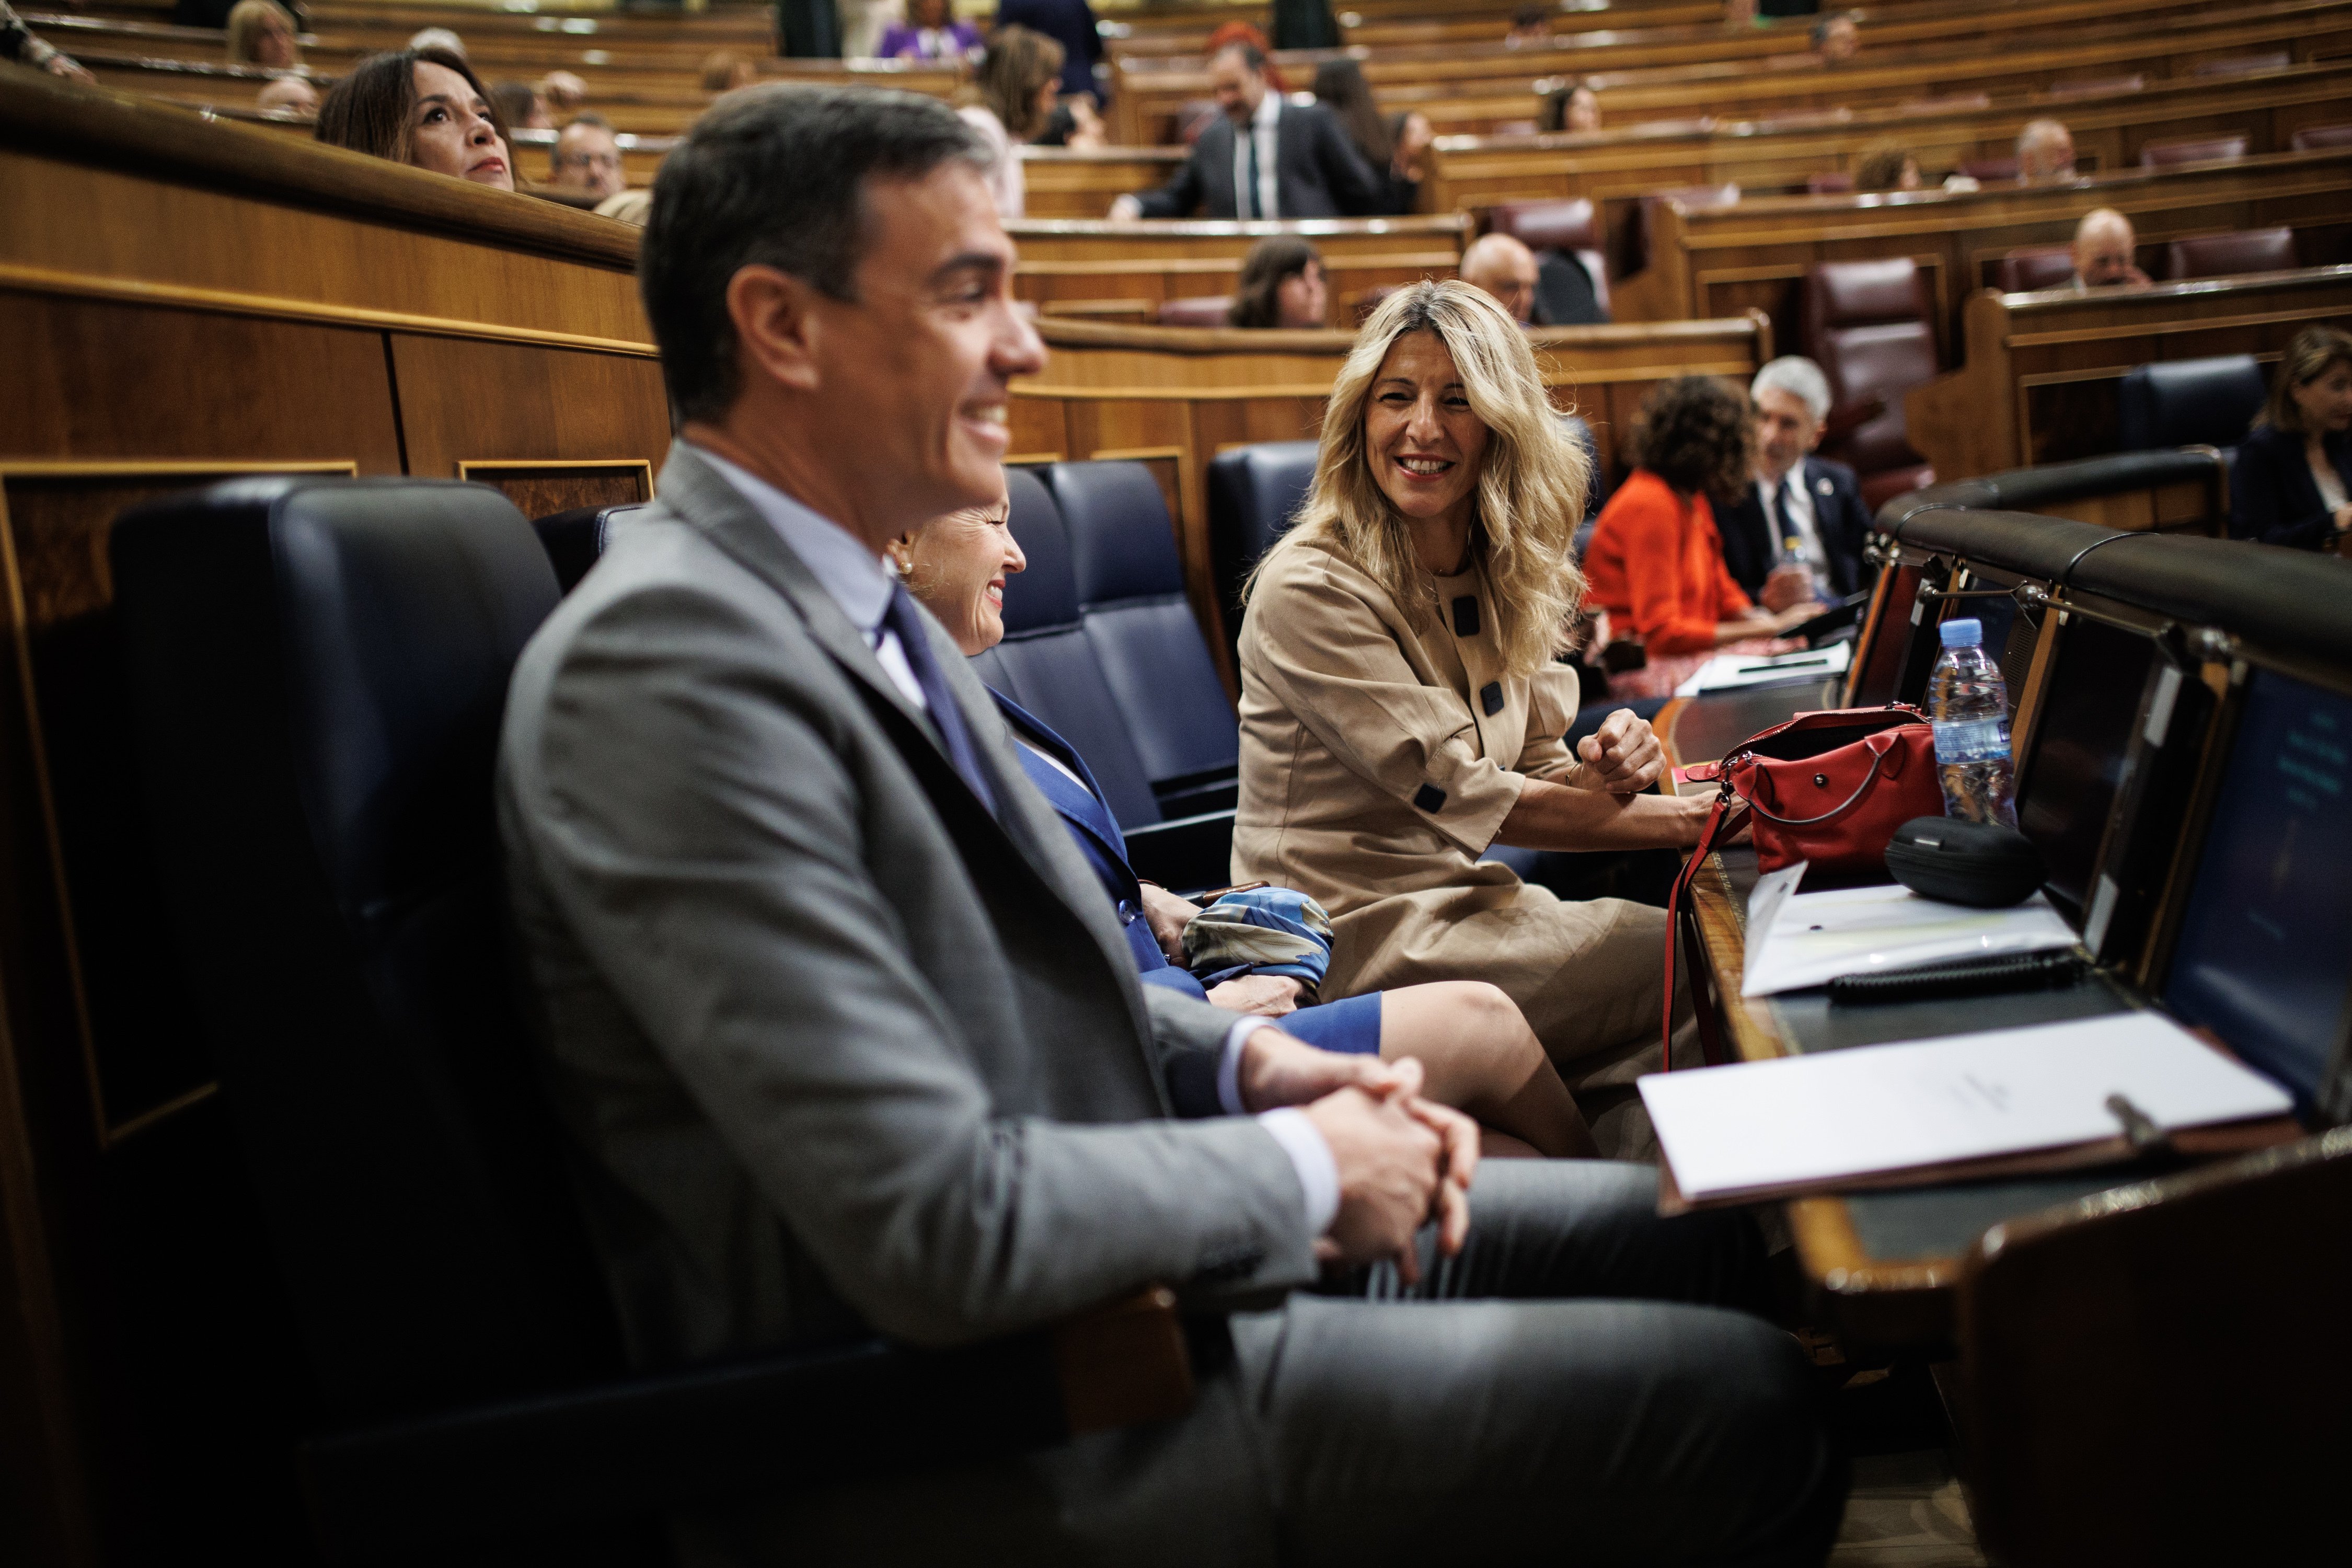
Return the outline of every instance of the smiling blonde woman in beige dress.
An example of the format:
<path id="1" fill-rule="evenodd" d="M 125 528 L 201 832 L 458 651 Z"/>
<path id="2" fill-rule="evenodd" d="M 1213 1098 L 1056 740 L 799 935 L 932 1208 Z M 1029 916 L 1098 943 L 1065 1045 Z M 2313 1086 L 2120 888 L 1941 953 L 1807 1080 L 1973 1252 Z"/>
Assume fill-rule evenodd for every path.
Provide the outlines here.
<path id="1" fill-rule="evenodd" d="M 1241 637 L 1241 793 L 1231 873 L 1306 890 L 1334 917 L 1328 995 L 1446 979 L 1491 981 L 1516 1000 L 1583 1105 L 1604 1151 L 1644 1154 L 1650 1137 L 1631 1082 L 1658 1064 L 1664 912 L 1620 900 L 1564 901 L 1481 857 L 1495 844 L 1563 850 L 1650 847 L 1695 842 L 1706 803 L 1641 793 L 1659 776 L 1662 752 L 1647 724 L 1621 710 L 1572 753 L 1562 740 L 1578 709 L 1577 678 L 1554 657 L 1583 585 L 1570 552 L 1589 479 L 1582 452 L 1561 434 L 1523 332 L 1488 296 L 1459 283 L 1421 283 L 1392 295 L 1364 327 L 1328 400 L 1315 487 L 1299 521 L 1255 573 Z M 1684 1005 L 1675 1061 L 1696 1053 Z"/>

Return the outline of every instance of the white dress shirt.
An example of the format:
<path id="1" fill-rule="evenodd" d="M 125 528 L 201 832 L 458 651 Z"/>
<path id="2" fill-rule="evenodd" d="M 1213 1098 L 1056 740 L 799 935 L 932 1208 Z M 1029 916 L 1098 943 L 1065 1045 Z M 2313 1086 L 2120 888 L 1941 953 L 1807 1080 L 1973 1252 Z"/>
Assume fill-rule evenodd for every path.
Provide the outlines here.
<path id="1" fill-rule="evenodd" d="M 1283 108 L 1282 95 L 1269 89 L 1265 94 L 1245 132 L 1234 136 L 1234 186 L 1237 216 L 1268 219 L 1279 218 L 1277 153 L 1277 122 Z M 1254 142 L 1257 152 L 1258 174 L 1256 184 L 1257 210 L 1254 215 L 1243 213 L 1244 193 L 1249 187 L 1250 150 Z"/>
<path id="2" fill-rule="evenodd" d="M 1808 481 L 1805 463 L 1801 458 L 1780 480 L 1787 529 L 1798 539 L 1798 553 L 1815 574 L 1817 582 L 1827 583 L 1830 563 L 1819 533 L 1813 485 Z M 1775 514 L 1772 485 L 1760 479 L 1755 482 L 1768 528 L 1773 531 L 1773 559 L 1777 563 L 1784 539 Z M 1830 482 L 1824 478 L 1818 482 L 1825 489 Z"/>
<path id="3" fill-rule="evenodd" d="M 691 447 L 758 510 L 866 638 L 890 679 L 917 709 L 929 713 L 928 701 L 896 635 L 881 627 L 896 580 L 872 551 L 848 531 L 743 468 L 698 446 Z M 1336 1163 L 1326 1141 L 1301 1110 L 1287 1108 L 1260 1113 L 1256 1119 L 1290 1159 L 1302 1188 L 1309 1233 L 1321 1236 L 1336 1217 L 1340 1194 Z M 1246 1114 L 1236 1081 L 1242 1047 L 1257 1029 L 1279 1026 L 1267 1017 L 1248 1015 L 1234 1022 L 1225 1037 L 1218 1079 L 1219 1101 L 1228 1115 Z"/>

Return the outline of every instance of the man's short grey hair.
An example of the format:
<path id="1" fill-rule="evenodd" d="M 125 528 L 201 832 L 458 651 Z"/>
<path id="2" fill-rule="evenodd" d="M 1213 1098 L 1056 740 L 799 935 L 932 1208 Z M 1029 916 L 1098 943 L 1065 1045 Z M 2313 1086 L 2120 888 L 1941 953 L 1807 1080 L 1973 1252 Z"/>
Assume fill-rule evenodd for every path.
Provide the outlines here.
<path id="1" fill-rule="evenodd" d="M 1826 420 L 1832 398 L 1825 374 L 1814 362 L 1803 356 L 1777 357 L 1761 367 L 1751 383 L 1750 399 L 1759 403 L 1766 390 L 1777 390 L 1795 396 L 1806 405 L 1817 424 Z"/>
<path id="2" fill-rule="evenodd" d="M 904 92 L 776 83 L 738 89 L 719 99 L 662 163 L 637 265 L 641 294 L 661 355 L 674 411 L 681 420 L 719 418 L 740 392 L 737 337 L 725 299 L 732 277 L 745 266 L 770 266 L 838 300 L 855 300 L 855 275 L 868 245 L 865 187 L 869 180 L 919 180 L 944 163 L 960 161 L 984 174 L 992 163 L 989 149 L 956 112 L 940 100 Z"/>
<path id="3" fill-rule="evenodd" d="M 2021 163 L 2033 155 L 2039 146 L 2059 135 L 2071 135 L 2063 121 L 2047 118 L 2032 120 L 2021 127 L 2015 141 L 2014 153 Z"/>

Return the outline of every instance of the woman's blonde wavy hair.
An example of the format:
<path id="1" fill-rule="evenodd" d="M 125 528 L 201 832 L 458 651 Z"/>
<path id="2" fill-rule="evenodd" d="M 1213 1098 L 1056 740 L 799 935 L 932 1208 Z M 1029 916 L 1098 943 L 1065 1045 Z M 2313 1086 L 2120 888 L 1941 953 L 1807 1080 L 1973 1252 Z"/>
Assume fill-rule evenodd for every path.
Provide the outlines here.
<path id="1" fill-rule="evenodd" d="M 1512 675 L 1529 676 L 1555 658 L 1583 593 L 1583 580 L 1572 559 L 1572 540 L 1583 515 L 1590 478 L 1588 458 L 1559 425 L 1523 330 L 1487 293 L 1458 281 L 1423 281 L 1391 294 L 1366 322 L 1337 378 L 1327 405 L 1313 489 L 1294 531 L 1302 538 L 1327 542 L 1372 578 L 1401 605 L 1437 610 L 1434 580 L 1415 559 L 1408 526 L 1376 482 L 1365 447 L 1365 415 L 1376 381 L 1394 342 L 1413 331 L 1433 331 L 1453 357 L 1469 405 L 1489 432 L 1479 478 L 1471 549 L 1482 552 L 1494 595 L 1495 642 Z"/>

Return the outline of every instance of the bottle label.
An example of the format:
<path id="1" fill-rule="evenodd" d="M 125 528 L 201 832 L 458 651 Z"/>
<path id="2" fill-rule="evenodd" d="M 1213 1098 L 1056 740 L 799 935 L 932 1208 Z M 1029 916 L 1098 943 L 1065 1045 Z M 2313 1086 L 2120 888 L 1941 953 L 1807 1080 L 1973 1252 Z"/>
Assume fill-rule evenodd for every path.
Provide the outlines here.
<path id="1" fill-rule="evenodd" d="M 1935 748 L 1937 763 L 1944 765 L 2000 760 L 2010 757 L 2009 722 L 2005 718 L 1973 721 L 1946 721 L 1933 725 Z"/>

